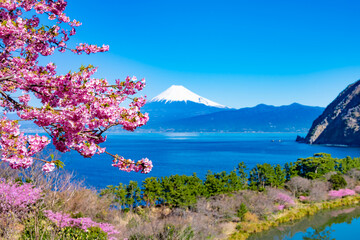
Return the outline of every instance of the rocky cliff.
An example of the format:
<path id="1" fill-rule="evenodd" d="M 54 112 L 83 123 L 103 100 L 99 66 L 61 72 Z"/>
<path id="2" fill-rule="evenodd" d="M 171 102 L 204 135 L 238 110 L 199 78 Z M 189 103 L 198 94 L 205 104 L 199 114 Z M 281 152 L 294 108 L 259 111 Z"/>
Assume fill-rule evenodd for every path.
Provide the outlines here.
<path id="1" fill-rule="evenodd" d="M 330 144 L 337 145 L 360 146 L 360 80 L 350 85 L 338 95 L 338 96 L 331 104 L 327 106 L 323 113 L 314 121 L 304 141 L 310 144 Z"/>

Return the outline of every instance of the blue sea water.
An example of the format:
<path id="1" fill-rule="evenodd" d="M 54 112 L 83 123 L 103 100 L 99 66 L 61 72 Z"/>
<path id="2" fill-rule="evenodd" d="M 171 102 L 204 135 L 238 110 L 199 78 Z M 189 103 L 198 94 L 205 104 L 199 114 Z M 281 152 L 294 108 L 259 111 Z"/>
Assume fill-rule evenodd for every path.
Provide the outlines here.
<path id="1" fill-rule="evenodd" d="M 208 170 L 216 172 L 233 170 L 241 160 L 251 169 L 258 163 L 283 164 L 291 161 L 295 161 L 299 158 L 309 157 L 316 153 L 323 152 L 330 153 L 333 157 L 342 158 L 347 156 L 360 157 L 360 148 L 331 147 L 316 145 L 299 144 L 295 142 L 297 133 L 166 133 L 162 134 L 156 133 L 133 133 L 131 134 L 109 134 L 106 142 L 102 146 L 106 147 L 108 152 L 136 160 L 146 157 L 153 161 L 154 168 L 150 174 L 133 173 L 126 173 L 111 166 L 112 161 L 111 157 L 104 154 L 89 158 L 84 158 L 75 152 L 66 153 L 61 157 L 65 162 L 67 170 L 75 171 L 78 178 L 85 178 L 86 184 L 97 188 L 103 188 L 109 185 L 116 185 L 121 182 L 127 184 L 130 180 L 142 182 L 146 177 L 156 176 L 154 177 L 168 176 L 173 174 L 190 175 L 195 172 L 200 178 L 204 178 Z"/>

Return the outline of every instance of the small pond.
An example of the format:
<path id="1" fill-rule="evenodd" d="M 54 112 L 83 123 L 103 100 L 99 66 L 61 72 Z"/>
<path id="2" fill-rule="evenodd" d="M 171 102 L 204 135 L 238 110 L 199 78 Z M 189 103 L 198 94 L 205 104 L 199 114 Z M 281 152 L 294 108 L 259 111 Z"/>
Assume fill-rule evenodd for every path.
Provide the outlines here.
<path id="1" fill-rule="evenodd" d="M 265 239 L 279 240 L 341 240 L 360 239 L 360 205 L 350 207 L 341 209 L 330 210 L 326 210 L 312 216 L 310 216 L 290 224 L 285 224 L 280 226 L 250 237 L 249 240 L 267 240 Z"/>

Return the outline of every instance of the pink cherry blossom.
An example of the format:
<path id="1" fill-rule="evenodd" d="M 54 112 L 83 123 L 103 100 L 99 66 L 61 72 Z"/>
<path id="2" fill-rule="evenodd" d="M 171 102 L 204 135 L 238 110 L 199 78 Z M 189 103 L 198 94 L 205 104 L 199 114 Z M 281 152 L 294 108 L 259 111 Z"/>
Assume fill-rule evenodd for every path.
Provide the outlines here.
<path id="1" fill-rule="evenodd" d="M 288 195 L 283 193 L 279 193 L 277 196 L 277 200 L 283 203 L 283 204 L 294 205 L 295 205 L 295 203 L 293 199 Z"/>
<path id="2" fill-rule="evenodd" d="M 31 121 L 44 130 L 50 138 L 44 136 L 34 135 L 27 136 L 19 130 L 19 122 L 9 120 L 5 115 L 0 121 L 0 138 L 1 160 L 9 163 L 12 168 L 29 168 L 35 159 L 34 155 L 42 150 L 51 142 L 59 151 L 64 152 L 74 150 L 86 158 L 91 157 L 95 154 L 107 153 L 114 158 L 113 166 L 125 171 L 139 171 L 147 174 L 152 168 L 152 162 L 145 158 L 136 162 L 106 152 L 104 148 L 99 145 L 106 141 L 105 132 L 112 127 L 119 126 L 128 131 L 133 131 L 138 127 L 145 125 L 149 119 L 148 114 L 142 113 L 141 109 L 146 102 L 146 97 L 136 96 L 145 86 L 145 79 L 139 80 L 135 77 L 126 77 L 124 81 L 116 80 L 114 85 L 105 79 L 94 78 L 97 68 L 91 65 L 82 67 L 77 71 L 61 75 L 56 72 L 56 66 L 52 61 L 42 66 L 39 62 L 39 57 L 52 55 L 56 51 L 62 52 L 69 51 L 78 54 L 84 53 L 89 54 L 109 51 L 109 45 L 98 46 L 93 44 L 81 43 L 75 45 L 69 44 L 70 38 L 76 34 L 76 28 L 80 26 L 80 22 L 67 16 L 65 12 L 67 2 L 63 0 L 54 1 L 44 0 L 34 0 L 28 1 L 9 0 L 0 2 L 0 37 L 3 46 L 0 55 L 0 107 L 10 112 L 16 112 L 21 121 Z M 42 160 L 45 164 L 43 170 L 47 172 L 53 170 L 55 162 Z M 31 97 L 36 98 L 42 105 L 38 107 L 30 105 Z M 41 25 L 44 16 L 53 24 Z M 131 100 L 127 108 L 124 100 Z M 21 92 L 21 96 L 15 97 L 14 95 Z M 37 13 L 30 18 L 31 13 Z"/>
<path id="3" fill-rule="evenodd" d="M 285 206 L 286 205 L 279 205 L 278 204 L 277 209 L 281 211 L 282 210 L 284 210 Z"/>
<path id="4" fill-rule="evenodd" d="M 309 197 L 305 196 L 301 196 L 300 195 L 299 200 L 303 202 L 309 201 Z"/>
<path id="5" fill-rule="evenodd" d="M 332 190 L 328 193 L 329 197 L 334 199 L 335 198 L 342 198 L 342 197 L 355 195 L 357 193 L 353 190 L 349 189 L 341 189 L 337 190 Z"/>
<path id="6" fill-rule="evenodd" d="M 133 160 L 129 159 L 124 159 L 123 157 L 115 156 L 112 166 L 119 168 L 119 170 L 125 171 L 128 172 L 133 171 L 137 172 L 141 171 L 141 173 L 149 173 L 152 169 L 153 168 L 152 161 L 146 158 L 139 160 L 136 164 Z"/>
<path id="7" fill-rule="evenodd" d="M 0 180 L 0 212 L 12 212 L 16 214 L 19 214 L 27 211 L 29 206 L 36 203 L 41 197 L 41 189 L 35 187 L 29 183 L 24 183 L 20 185 L 16 183 L 10 181 Z"/>
<path id="8" fill-rule="evenodd" d="M 55 164 L 53 163 L 45 163 L 42 168 L 43 171 L 49 173 L 47 172 L 52 172 L 55 168 Z"/>
<path id="9" fill-rule="evenodd" d="M 69 227 L 74 227 L 82 229 L 86 231 L 88 228 L 96 226 L 102 229 L 102 231 L 103 231 L 108 234 L 110 240 L 111 239 L 118 239 L 112 236 L 120 233 L 110 224 L 108 223 L 99 223 L 95 222 L 90 218 L 71 218 L 69 214 L 58 212 L 53 212 L 50 210 L 45 210 L 45 215 L 60 228 Z"/>

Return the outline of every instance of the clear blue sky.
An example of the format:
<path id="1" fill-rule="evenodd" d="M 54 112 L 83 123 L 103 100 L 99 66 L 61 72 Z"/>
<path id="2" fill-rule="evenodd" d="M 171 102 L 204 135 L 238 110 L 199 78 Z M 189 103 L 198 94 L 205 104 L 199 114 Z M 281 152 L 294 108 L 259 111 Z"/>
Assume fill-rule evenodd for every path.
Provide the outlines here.
<path id="1" fill-rule="evenodd" d="M 150 99 L 173 84 L 180 84 L 201 95 L 219 103 L 234 107 L 254 106 L 260 103 L 275 105 L 283 105 L 297 102 L 307 105 L 327 106 L 347 85 L 360 79 L 360 2 L 354 0 L 350 1 L 276 0 L 199 1 L 139 0 L 135 1 L 111 0 L 106 1 L 84 0 L 68 0 L 67 14 L 83 23 L 73 41 L 110 45 L 110 51 L 89 56 L 80 56 L 68 54 L 61 56 L 57 54 L 51 59 L 58 64 L 60 71 L 74 70 L 82 64 L 92 63 L 100 68 L 97 77 L 104 77 L 110 80 L 117 78 L 123 79 L 128 75 L 135 75 L 139 78 L 146 77 L 148 86 L 144 92 Z"/>

